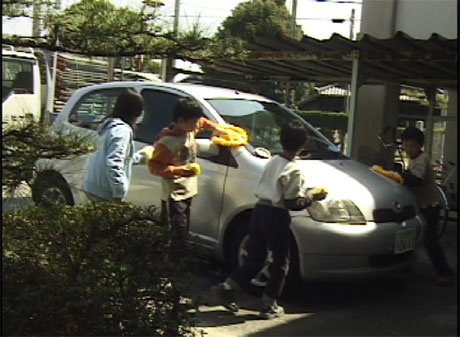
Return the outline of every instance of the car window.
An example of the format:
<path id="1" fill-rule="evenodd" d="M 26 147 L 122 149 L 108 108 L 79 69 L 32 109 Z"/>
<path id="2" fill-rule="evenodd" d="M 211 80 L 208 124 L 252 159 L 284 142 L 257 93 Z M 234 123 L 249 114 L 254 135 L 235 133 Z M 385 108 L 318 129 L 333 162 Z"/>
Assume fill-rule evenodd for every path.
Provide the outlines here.
<path id="1" fill-rule="evenodd" d="M 298 116 L 289 110 L 276 103 L 252 100 L 219 98 L 207 100 L 228 123 L 234 124 L 242 127 L 248 131 L 250 140 L 250 146 L 254 148 L 263 148 L 267 150 L 272 154 L 277 154 L 283 151 L 279 140 L 281 127 L 286 122 L 295 119 L 302 121 L 307 126 L 309 133 L 309 139 L 305 150 L 299 155 L 303 159 L 336 159 L 344 157 L 338 148 L 317 130 Z"/>
<path id="2" fill-rule="evenodd" d="M 150 144 L 154 143 L 157 136 L 161 130 L 172 122 L 172 114 L 173 108 L 180 96 L 176 94 L 152 89 L 144 89 L 141 93 L 144 99 L 144 112 L 141 120 L 138 122 L 134 131 L 134 136 L 135 140 Z"/>
<path id="3" fill-rule="evenodd" d="M 95 130 L 102 121 L 104 117 L 112 113 L 114 106 L 118 96 L 125 88 L 119 88 L 103 89 L 91 92 L 85 95 L 80 99 L 71 112 L 69 118 L 69 123 L 85 128 Z"/>

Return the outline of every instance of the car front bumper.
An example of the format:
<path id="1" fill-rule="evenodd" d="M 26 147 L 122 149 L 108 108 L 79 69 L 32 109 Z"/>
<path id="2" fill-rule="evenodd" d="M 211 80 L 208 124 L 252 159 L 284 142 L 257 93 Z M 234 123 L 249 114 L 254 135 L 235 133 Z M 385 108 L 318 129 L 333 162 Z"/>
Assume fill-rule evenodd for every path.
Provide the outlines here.
<path id="1" fill-rule="evenodd" d="M 366 225 L 351 225 L 324 223 L 319 223 L 307 216 L 301 216 L 293 217 L 291 228 L 296 239 L 299 256 L 299 264 L 301 276 L 304 280 L 352 278 L 375 277 L 395 272 L 409 267 L 415 260 L 415 249 L 422 241 L 424 233 L 424 219 L 418 215 L 403 222 L 374 223 L 369 221 Z M 395 245 L 397 232 L 406 230 L 412 228 L 415 232 L 415 245 L 414 249 L 396 253 Z"/>

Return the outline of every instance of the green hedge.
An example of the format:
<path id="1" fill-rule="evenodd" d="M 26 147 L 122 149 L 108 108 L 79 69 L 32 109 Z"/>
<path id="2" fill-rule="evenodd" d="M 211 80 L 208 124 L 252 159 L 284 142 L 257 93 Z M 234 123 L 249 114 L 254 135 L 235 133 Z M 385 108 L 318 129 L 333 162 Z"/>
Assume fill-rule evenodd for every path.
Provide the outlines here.
<path id="1" fill-rule="evenodd" d="M 184 253 L 171 244 L 171 233 L 157 223 L 156 210 L 136 207 L 130 204 L 101 203 L 81 205 L 74 207 L 46 208 L 34 207 L 2 214 L 3 248 L 2 254 L 3 276 L 2 335 L 117 336 L 125 335 L 174 336 L 193 336 L 192 317 L 188 312 L 189 306 L 180 302 L 182 289 L 177 280 L 184 278 L 184 266 L 188 263 Z"/>
<path id="2" fill-rule="evenodd" d="M 348 113 L 337 112 L 321 111 L 308 111 L 298 110 L 294 111 L 315 127 L 320 128 L 328 127 L 332 130 L 337 129 L 347 130 L 348 117 Z"/>

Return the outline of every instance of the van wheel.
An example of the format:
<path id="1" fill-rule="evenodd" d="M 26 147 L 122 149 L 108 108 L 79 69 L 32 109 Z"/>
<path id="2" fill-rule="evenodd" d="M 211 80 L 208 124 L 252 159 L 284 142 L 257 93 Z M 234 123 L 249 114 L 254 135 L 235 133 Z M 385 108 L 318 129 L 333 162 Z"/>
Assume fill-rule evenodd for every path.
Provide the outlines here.
<path id="1" fill-rule="evenodd" d="M 36 205 L 49 207 L 53 206 L 74 205 L 74 202 L 72 194 L 68 185 L 62 177 L 57 173 L 42 173 L 37 176 L 32 185 L 32 198 Z"/>

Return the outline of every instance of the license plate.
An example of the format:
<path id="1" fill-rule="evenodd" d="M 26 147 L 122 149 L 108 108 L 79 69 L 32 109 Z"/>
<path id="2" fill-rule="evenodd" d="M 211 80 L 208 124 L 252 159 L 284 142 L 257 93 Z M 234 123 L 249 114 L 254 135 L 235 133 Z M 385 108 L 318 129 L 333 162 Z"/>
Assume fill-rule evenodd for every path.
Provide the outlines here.
<path id="1" fill-rule="evenodd" d="M 395 244 L 394 253 L 397 254 L 402 253 L 416 249 L 415 248 L 416 236 L 416 232 L 414 227 L 409 229 L 398 230 L 396 231 Z"/>

